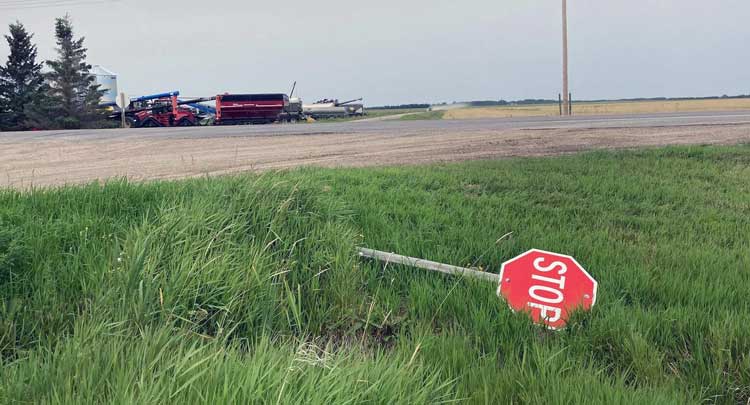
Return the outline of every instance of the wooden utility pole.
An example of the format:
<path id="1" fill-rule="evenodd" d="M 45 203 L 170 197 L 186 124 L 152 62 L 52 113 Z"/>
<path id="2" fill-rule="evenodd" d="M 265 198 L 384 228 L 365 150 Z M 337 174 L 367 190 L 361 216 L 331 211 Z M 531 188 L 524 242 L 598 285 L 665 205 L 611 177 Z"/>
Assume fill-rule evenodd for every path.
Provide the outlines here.
<path id="1" fill-rule="evenodd" d="M 567 26 L 567 0 L 562 0 L 562 37 L 563 45 L 562 43 L 563 51 L 563 88 L 562 92 L 563 102 L 563 115 L 569 115 L 570 111 L 570 105 L 568 79 L 568 49 Z"/>

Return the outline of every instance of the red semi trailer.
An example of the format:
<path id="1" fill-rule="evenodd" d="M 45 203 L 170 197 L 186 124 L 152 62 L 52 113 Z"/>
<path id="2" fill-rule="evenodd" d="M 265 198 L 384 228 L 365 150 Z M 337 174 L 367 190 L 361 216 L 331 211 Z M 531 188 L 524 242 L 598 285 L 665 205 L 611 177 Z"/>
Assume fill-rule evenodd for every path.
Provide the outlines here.
<path id="1" fill-rule="evenodd" d="M 280 94 L 225 94 L 216 96 L 216 107 L 215 124 L 220 125 L 243 124 L 256 124 L 269 123 L 278 121 L 280 116 L 289 103 L 288 95 L 279 93 Z"/>

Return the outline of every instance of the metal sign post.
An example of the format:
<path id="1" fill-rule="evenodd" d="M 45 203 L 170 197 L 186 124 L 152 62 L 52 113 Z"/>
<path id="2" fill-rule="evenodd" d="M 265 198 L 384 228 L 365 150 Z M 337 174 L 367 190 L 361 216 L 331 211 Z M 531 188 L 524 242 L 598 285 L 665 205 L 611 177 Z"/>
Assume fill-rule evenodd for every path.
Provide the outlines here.
<path id="1" fill-rule="evenodd" d="M 358 254 L 362 257 L 371 258 L 386 263 L 400 264 L 451 275 L 458 275 L 490 281 L 497 284 L 500 280 L 500 276 L 496 274 L 436 262 L 422 259 L 364 248 L 358 248 Z"/>
<path id="2" fill-rule="evenodd" d="M 126 102 L 127 98 L 124 92 L 121 92 L 118 97 L 117 102 L 118 107 L 120 107 L 121 111 L 121 128 L 126 128 L 126 126 L 125 111 L 128 104 Z"/>

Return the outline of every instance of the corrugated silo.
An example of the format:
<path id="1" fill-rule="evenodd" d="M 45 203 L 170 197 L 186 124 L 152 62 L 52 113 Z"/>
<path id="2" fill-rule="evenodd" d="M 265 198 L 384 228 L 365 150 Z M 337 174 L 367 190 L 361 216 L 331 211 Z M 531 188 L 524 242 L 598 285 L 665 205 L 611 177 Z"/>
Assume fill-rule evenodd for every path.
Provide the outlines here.
<path id="1" fill-rule="evenodd" d="M 100 89 L 105 91 L 102 97 L 101 104 L 114 104 L 116 101 L 118 92 L 117 79 L 117 74 L 114 73 L 105 68 L 100 65 L 93 65 L 90 73 L 95 76 L 96 83 L 100 85 Z"/>

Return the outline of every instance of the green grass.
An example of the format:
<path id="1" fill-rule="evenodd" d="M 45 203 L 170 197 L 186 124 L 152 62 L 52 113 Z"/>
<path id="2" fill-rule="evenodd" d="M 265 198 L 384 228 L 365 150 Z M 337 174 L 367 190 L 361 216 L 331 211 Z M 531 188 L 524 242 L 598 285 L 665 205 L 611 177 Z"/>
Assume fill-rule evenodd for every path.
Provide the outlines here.
<path id="1" fill-rule="evenodd" d="M 369 108 L 365 110 L 367 116 L 371 117 L 377 117 L 395 115 L 410 113 L 419 113 L 427 110 L 420 108 L 414 108 L 392 109 L 377 109 Z"/>
<path id="2" fill-rule="evenodd" d="M 400 120 L 438 120 L 443 119 L 443 114 L 444 116 L 445 111 L 429 111 L 427 112 L 423 112 L 411 114 L 406 115 L 401 117 Z"/>
<path id="3" fill-rule="evenodd" d="M 318 119 L 319 122 L 338 122 L 355 121 L 364 119 L 386 117 L 395 115 L 417 113 L 425 112 L 425 109 L 373 109 L 365 108 L 365 115 L 361 116 L 347 117 L 325 118 Z"/>
<path id="4" fill-rule="evenodd" d="M 427 403 L 457 401 L 472 403 L 746 403 L 750 397 L 750 198 L 750 146 L 729 147 L 685 147 L 623 152 L 597 152 L 556 158 L 518 159 L 416 167 L 365 169 L 305 169 L 282 173 L 142 184 L 120 182 L 26 192 L 0 191 L 0 402 L 65 403 L 114 402 L 119 403 Z M 452 278 L 405 267 L 358 261 L 352 251 L 359 245 L 461 265 L 477 264 L 495 273 L 503 261 L 532 247 L 574 255 L 599 282 L 599 301 L 591 313 L 579 315 L 566 330 L 556 333 L 531 325 L 524 316 L 512 313 L 495 295 L 495 287 L 484 282 Z M 512 230 L 513 238 L 495 245 L 496 238 Z"/>

